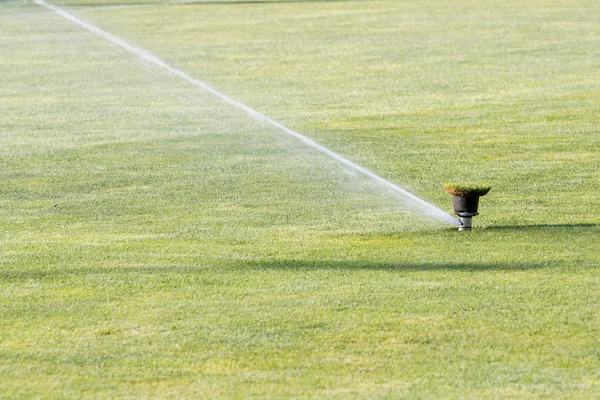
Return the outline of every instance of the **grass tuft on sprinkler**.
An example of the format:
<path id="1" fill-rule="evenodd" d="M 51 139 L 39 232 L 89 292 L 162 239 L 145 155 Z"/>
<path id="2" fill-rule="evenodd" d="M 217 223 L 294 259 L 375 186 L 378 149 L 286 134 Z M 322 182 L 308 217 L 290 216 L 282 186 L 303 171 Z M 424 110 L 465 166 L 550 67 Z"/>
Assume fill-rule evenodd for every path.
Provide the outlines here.
<path id="1" fill-rule="evenodd" d="M 486 195 L 492 187 L 488 185 L 477 185 L 461 183 L 444 183 L 444 189 L 450 194 L 454 196 L 454 211 L 459 217 L 461 224 L 458 229 L 461 231 L 468 231 L 472 230 L 472 217 L 478 215 L 478 211 L 479 197 Z"/>

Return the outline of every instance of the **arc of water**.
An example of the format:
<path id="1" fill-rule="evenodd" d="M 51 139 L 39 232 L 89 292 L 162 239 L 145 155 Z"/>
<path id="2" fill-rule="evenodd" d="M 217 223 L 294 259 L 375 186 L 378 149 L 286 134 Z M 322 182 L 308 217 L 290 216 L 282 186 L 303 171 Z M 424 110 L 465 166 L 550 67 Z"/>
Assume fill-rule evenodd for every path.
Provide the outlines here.
<path id="1" fill-rule="evenodd" d="M 182 70 L 172 67 L 159 58 L 145 50 L 134 46 L 122 39 L 78 18 L 65 10 L 43 0 L 34 0 L 34 3 L 51 10 L 62 17 L 78 26 L 107 40 L 136 56 L 149 62 L 205 90 L 226 102 L 244 111 L 254 118 L 265 122 L 294 137 L 305 144 L 333 158 L 339 162 L 371 179 L 378 184 L 383 186 L 395 193 L 413 201 L 418 208 L 431 217 L 455 226 L 461 225 L 459 221 L 444 211 L 363 167 L 351 161 L 305 136 L 285 126 L 265 115 L 242 103 L 220 92 L 208 84 L 191 76 Z"/>

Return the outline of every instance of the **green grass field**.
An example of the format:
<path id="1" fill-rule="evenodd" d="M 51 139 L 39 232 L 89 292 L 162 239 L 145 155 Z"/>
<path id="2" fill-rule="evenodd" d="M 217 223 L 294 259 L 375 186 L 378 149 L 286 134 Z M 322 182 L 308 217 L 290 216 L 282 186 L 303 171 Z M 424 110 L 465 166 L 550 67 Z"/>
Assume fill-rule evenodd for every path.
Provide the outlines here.
<path id="1" fill-rule="evenodd" d="M 482 200 L 472 233 L 424 217 L 376 185 L 264 123 L 30 1 L 3 0 L 0 9 L 0 398 L 512 398 L 595 399 L 600 391 L 600 29 L 600 5 L 586 0 L 522 1 L 201 1 L 185 4 L 163 2 L 63 0 L 55 4 L 154 55 L 450 212 L 451 198 L 442 187 L 448 181 L 487 182 L 494 187 Z"/>

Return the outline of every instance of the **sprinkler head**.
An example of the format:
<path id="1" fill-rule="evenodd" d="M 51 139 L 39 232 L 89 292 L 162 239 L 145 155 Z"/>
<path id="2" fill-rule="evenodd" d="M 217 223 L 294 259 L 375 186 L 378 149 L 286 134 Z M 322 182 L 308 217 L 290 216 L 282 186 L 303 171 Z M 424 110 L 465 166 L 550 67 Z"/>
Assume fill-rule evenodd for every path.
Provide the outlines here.
<path id="1" fill-rule="evenodd" d="M 445 184 L 445 190 L 454 196 L 453 200 L 454 210 L 455 214 L 459 216 L 460 225 L 458 228 L 459 231 L 472 231 L 472 217 L 479 215 L 478 211 L 479 197 L 487 194 L 491 187 L 485 186 L 472 186 L 461 184 Z"/>

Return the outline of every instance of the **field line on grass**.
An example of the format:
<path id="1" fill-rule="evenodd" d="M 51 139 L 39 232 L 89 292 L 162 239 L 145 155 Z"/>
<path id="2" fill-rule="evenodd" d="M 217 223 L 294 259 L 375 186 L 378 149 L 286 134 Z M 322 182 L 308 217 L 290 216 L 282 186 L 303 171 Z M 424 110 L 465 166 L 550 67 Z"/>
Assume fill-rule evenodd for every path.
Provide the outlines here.
<path id="1" fill-rule="evenodd" d="M 157 66 L 187 81 L 192 84 L 200 87 L 226 102 L 244 111 L 255 119 L 265 122 L 294 137 L 305 144 L 331 157 L 339 162 L 371 179 L 375 182 L 387 188 L 404 199 L 408 199 L 424 213 L 436 219 L 452 225 L 459 225 L 458 220 L 444 211 L 407 191 L 387 180 L 303 135 L 285 126 L 265 115 L 242 103 L 220 92 L 208 84 L 193 77 L 181 70 L 170 66 L 159 58 L 145 50 L 132 45 L 122 39 L 80 19 L 68 12 L 43 0 L 34 0 L 35 3 L 52 11 L 78 26 L 90 32 L 102 37 L 132 54 Z"/>

